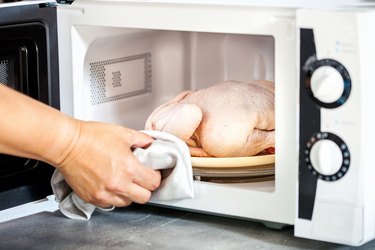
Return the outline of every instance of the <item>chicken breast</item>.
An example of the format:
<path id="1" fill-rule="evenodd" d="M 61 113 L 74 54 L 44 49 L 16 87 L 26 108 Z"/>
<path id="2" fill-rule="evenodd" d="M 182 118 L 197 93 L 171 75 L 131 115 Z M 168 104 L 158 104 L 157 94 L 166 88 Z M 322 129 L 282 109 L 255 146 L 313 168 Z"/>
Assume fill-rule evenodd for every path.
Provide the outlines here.
<path id="1" fill-rule="evenodd" d="M 155 109 L 148 118 L 145 125 L 145 129 L 164 131 L 172 134 L 182 139 L 189 145 L 190 151 L 192 156 L 198 156 L 207 157 L 211 156 L 218 157 L 228 157 L 251 156 L 255 155 L 268 148 L 275 146 L 274 83 L 264 80 L 257 80 L 255 81 L 227 81 L 216 84 L 208 88 L 194 91 L 184 91 L 169 102 Z"/>

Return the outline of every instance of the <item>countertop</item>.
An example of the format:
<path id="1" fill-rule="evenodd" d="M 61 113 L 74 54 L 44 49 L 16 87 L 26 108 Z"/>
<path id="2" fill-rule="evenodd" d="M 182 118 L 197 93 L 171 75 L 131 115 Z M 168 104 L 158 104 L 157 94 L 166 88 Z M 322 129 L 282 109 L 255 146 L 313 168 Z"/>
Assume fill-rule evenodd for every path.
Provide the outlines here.
<path id="1" fill-rule="evenodd" d="M 143 250 L 150 249 L 203 249 L 207 250 L 214 249 L 218 250 L 245 249 L 375 249 L 375 241 L 370 242 L 361 247 L 357 248 L 293 237 L 293 226 L 278 230 L 269 228 L 258 222 L 209 215 L 146 205 L 132 205 L 125 208 L 118 208 L 111 212 L 96 211 L 89 221 L 80 221 L 68 219 L 58 211 L 51 213 L 45 212 L 6 222 L 0 223 L 0 249 L 139 249 Z"/>

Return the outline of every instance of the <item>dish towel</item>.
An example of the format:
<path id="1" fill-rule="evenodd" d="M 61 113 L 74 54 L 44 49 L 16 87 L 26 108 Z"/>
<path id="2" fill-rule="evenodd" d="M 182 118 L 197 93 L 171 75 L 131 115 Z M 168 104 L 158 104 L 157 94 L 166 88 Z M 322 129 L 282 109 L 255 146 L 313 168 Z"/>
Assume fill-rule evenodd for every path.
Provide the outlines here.
<path id="1" fill-rule="evenodd" d="M 194 198 L 193 175 L 190 154 L 188 147 L 182 140 L 170 134 L 159 131 L 144 130 L 140 132 L 148 134 L 156 140 L 146 149 L 137 148 L 133 151 L 134 155 L 145 165 L 156 170 L 161 170 L 162 180 L 158 189 L 153 192 L 150 201 L 161 201 L 176 200 Z M 55 200 L 59 203 L 59 209 L 64 215 L 72 219 L 89 220 L 96 208 L 105 211 L 112 211 L 114 207 L 106 209 L 100 208 L 84 201 L 77 196 L 66 182 L 63 175 L 56 169 L 52 177 L 51 182 L 52 189 L 55 196 Z"/>

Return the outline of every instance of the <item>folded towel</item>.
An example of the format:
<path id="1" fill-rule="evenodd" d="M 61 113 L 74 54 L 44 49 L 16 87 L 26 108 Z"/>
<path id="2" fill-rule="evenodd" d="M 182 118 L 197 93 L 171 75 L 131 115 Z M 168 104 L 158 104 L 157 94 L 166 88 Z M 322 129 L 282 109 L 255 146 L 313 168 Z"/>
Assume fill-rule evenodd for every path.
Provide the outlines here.
<path id="1" fill-rule="evenodd" d="M 137 148 L 133 151 L 134 155 L 145 165 L 156 170 L 161 170 L 162 180 L 158 189 L 153 192 L 150 201 L 161 201 L 185 199 L 194 197 L 193 179 L 192 168 L 189 150 L 186 144 L 178 138 L 170 134 L 164 132 L 147 130 L 142 132 L 148 134 L 156 140 L 146 149 Z M 114 207 L 106 209 L 97 207 L 80 199 L 72 190 L 65 180 L 63 175 L 56 169 L 51 180 L 52 189 L 56 200 L 59 204 L 60 211 L 66 216 L 73 219 L 89 220 L 92 214 L 96 208 L 105 211 L 112 211 Z"/>

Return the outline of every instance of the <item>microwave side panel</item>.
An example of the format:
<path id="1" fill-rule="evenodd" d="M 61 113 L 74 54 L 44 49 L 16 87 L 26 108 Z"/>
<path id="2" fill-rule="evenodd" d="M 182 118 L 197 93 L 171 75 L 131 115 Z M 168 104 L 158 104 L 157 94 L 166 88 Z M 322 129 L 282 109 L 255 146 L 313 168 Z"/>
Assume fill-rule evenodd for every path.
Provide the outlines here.
<path id="1" fill-rule="evenodd" d="M 365 15 L 361 15 L 359 18 L 359 41 L 363 41 L 363 46 L 359 46 L 360 59 L 362 71 L 361 76 L 365 85 L 362 89 L 363 101 L 361 107 L 363 120 L 362 127 L 361 139 L 363 142 L 363 152 L 364 158 L 362 163 L 366 168 L 364 173 L 363 188 L 364 190 L 362 196 L 366 202 L 366 206 L 364 209 L 364 215 L 367 222 L 364 226 L 364 230 L 365 234 L 364 238 L 364 242 L 375 239 L 375 199 L 373 195 L 373 190 L 375 190 L 375 169 L 373 166 L 373 156 L 372 143 L 375 139 L 375 116 L 372 110 L 373 108 L 373 93 L 375 93 L 375 86 L 373 83 L 373 72 L 375 65 L 373 58 L 375 58 L 375 49 L 372 44 L 375 44 L 375 32 L 373 28 L 373 23 L 375 23 L 375 9 Z"/>
<path id="2" fill-rule="evenodd" d="M 233 41 L 247 49 L 246 41 L 251 41 L 252 36 L 257 38 L 257 46 L 262 49 L 262 38 L 266 43 L 273 42 L 272 54 L 263 56 L 262 65 L 268 65 L 263 76 L 275 81 L 276 93 L 276 129 L 282 132 L 276 133 L 276 181 L 265 187 L 249 184 L 239 185 L 195 182 L 196 199 L 170 202 L 153 202 L 156 204 L 196 211 L 289 224 L 294 224 L 296 169 L 297 171 L 296 107 L 296 82 L 295 71 L 296 45 L 294 15 L 294 9 L 261 8 L 190 4 L 166 4 L 143 2 L 104 2 L 76 1 L 70 6 L 58 6 L 59 22 L 61 89 L 61 104 L 62 110 L 80 119 L 95 119 L 119 123 L 137 129 L 141 129 L 149 112 L 184 89 L 200 87 L 215 79 L 215 73 L 226 79 L 225 71 L 236 76 L 242 73 L 234 70 L 222 70 L 223 65 L 218 65 L 213 61 L 205 64 L 215 69 L 212 73 L 202 74 L 198 65 L 199 52 L 210 48 L 198 44 L 211 44 L 218 47 L 222 46 L 216 38 L 222 39 L 223 43 Z M 152 64 L 152 79 L 150 88 L 137 88 L 141 85 L 130 86 L 124 93 L 137 92 L 138 94 L 99 103 L 92 103 L 91 83 L 90 68 L 97 62 L 107 63 L 111 64 L 113 59 L 118 59 L 121 64 L 130 69 L 134 66 L 135 72 L 142 71 L 141 65 Z M 172 61 L 164 59 L 172 56 L 180 60 Z M 154 48 L 150 58 L 147 48 Z M 118 79 L 119 74 L 115 73 L 113 79 Z M 210 57 L 217 58 L 213 52 Z M 279 209 L 268 209 L 276 206 Z M 118 69 L 112 72 L 122 71 Z"/>

